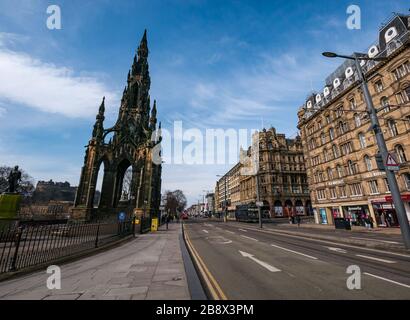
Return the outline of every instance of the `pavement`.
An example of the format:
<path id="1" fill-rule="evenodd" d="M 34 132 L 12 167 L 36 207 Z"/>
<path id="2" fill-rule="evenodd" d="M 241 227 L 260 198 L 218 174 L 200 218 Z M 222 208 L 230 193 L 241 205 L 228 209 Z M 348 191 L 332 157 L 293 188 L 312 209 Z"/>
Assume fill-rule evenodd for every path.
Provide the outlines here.
<path id="1" fill-rule="evenodd" d="M 181 239 L 182 235 L 181 224 L 171 223 L 167 231 L 163 225 L 157 232 L 140 235 L 135 239 L 131 240 L 120 246 L 61 266 L 61 289 L 48 289 L 46 285 L 49 275 L 45 270 L 37 272 L 11 280 L 0 282 L 0 299 L 24 300 L 28 299 L 43 300 L 81 300 L 85 299 L 112 300 L 129 300 L 133 299 L 144 300 L 160 300 L 164 299 L 179 300 L 192 299 L 187 279 L 186 266 L 181 249 Z M 192 278 L 192 271 L 187 274 Z"/>
<path id="2" fill-rule="evenodd" d="M 400 253 L 361 246 L 356 244 L 348 244 L 341 241 L 315 239 L 301 234 L 288 234 L 274 226 L 265 226 L 261 231 L 255 224 L 231 222 L 226 223 L 209 220 L 191 219 L 185 226 L 185 234 L 197 254 L 201 259 L 201 264 L 218 290 L 219 296 L 229 299 L 333 299 L 337 300 L 350 299 L 410 299 L 410 253 Z M 348 286 L 352 281 L 356 283 L 357 287 Z M 354 280 L 348 278 L 354 274 Z M 365 239 L 366 242 L 376 241 Z"/>

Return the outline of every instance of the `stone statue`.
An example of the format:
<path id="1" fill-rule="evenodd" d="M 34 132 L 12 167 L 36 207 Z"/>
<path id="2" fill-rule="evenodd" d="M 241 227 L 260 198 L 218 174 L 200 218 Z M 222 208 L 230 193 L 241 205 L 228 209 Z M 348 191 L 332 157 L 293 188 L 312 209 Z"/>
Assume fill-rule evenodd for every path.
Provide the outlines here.
<path id="1" fill-rule="evenodd" d="M 15 166 L 14 169 L 11 170 L 8 177 L 8 183 L 9 185 L 6 191 L 11 193 L 15 193 L 17 189 L 19 182 L 21 179 L 21 171 L 20 171 L 18 166 Z"/>

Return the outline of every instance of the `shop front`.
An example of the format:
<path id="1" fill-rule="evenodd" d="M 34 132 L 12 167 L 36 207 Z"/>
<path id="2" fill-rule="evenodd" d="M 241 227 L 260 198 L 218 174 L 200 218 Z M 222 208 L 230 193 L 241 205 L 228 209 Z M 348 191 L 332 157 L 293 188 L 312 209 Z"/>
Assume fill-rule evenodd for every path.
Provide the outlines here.
<path id="1" fill-rule="evenodd" d="M 368 205 L 357 205 L 353 206 L 349 206 L 343 207 L 343 213 L 344 217 L 350 219 L 352 225 L 361 226 L 365 226 L 365 223 L 366 219 L 370 218 L 370 214 Z"/>
<path id="2" fill-rule="evenodd" d="M 343 213 L 341 212 L 339 207 L 332 207 L 331 209 L 332 217 L 335 218 L 343 218 Z"/>
<path id="3" fill-rule="evenodd" d="M 398 223 L 397 216 L 395 211 L 394 206 L 392 203 L 382 202 L 372 202 L 372 204 L 374 211 L 377 225 L 380 227 L 397 227 Z"/>
<path id="4" fill-rule="evenodd" d="M 327 217 L 326 208 L 320 208 L 318 209 L 319 215 L 318 214 L 319 222 L 321 224 L 327 224 L 329 223 Z"/>

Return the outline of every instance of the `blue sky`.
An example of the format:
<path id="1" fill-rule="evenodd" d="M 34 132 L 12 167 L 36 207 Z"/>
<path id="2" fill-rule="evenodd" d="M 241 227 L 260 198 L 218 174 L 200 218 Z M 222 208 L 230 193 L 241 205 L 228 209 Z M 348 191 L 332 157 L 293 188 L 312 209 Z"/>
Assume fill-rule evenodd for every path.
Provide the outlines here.
<path id="1" fill-rule="evenodd" d="M 327 50 L 348 53 L 355 51 L 364 51 L 376 40 L 380 24 L 394 12 L 407 13 L 410 7 L 407 1 L 295 1 L 204 1 L 200 0 L 170 1 L 29 1 L 0 0 L 0 164 L 13 165 L 18 164 L 37 180 L 67 181 L 77 186 L 84 155 L 84 147 L 88 141 L 102 96 L 106 96 L 107 113 L 106 126 L 110 125 L 115 121 L 122 91 L 133 56 L 143 32 L 147 27 L 150 53 L 151 99 L 157 99 L 158 115 L 165 128 L 171 129 L 174 121 L 182 120 L 184 128 L 260 129 L 262 125 L 276 127 L 277 131 L 292 136 L 296 135 L 297 110 L 311 90 L 322 90 L 325 78 L 342 62 L 323 58 L 320 53 Z M 204 190 L 213 190 L 217 174 L 224 173 L 232 165 L 180 165 L 166 163 L 163 170 L 163 189 L 183 189 L 191 203 L 201 198 Z M 61 8 L 62 30 L 50 30 L 46 28 L 47 6 L 55 4 Z M 349 30 L 346 26 L 346 9 L 351 3 L 361 7 L 361 30 Z"/>

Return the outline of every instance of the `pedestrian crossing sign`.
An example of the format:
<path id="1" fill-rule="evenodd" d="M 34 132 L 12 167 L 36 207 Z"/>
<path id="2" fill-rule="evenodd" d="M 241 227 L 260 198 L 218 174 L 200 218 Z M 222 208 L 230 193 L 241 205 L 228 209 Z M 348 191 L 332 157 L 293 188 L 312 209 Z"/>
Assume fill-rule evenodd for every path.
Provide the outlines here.
<path id="1" fill-rule="evenodd" d="M 399 165 L 397 161 L 394 158 L 391 153 L 388 153 L 386 160 L 386 164 L 385 165 L 387 169 L 387 170 L 394 171 L 398 171 L 399 169 Z"/>

